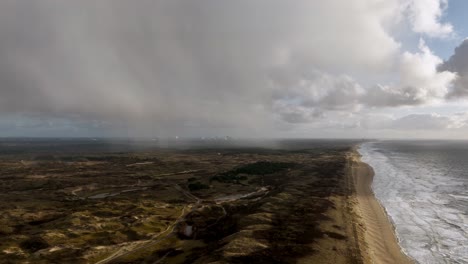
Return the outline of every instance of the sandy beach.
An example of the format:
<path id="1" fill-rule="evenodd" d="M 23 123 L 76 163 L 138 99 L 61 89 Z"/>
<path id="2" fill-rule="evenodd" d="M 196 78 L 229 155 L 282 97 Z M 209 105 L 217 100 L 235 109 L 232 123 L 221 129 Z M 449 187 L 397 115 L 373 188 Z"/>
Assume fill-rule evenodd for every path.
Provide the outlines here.
<path id="1" fill-rule="evenodd" d="M 362 236 L 361 241 L 361 253 L 364 263 L 384 263 L 393 264 L 397 263 L 401 264 L 410 263 L 414 263 L 410 258 L 403 253 L 397 239 L 394 228 L 387 215 L 384 209 L 374 195 L 371 187 L 373 179 L 374 173 L 373 169 L 368 164 L 361 162 L 359 153 L 355 150 L 350 158 L 350 175 L 354 183 L 356 195 L 356 201 L 354 209 L 358 216 L 362 232 L 358 235 Z"/>

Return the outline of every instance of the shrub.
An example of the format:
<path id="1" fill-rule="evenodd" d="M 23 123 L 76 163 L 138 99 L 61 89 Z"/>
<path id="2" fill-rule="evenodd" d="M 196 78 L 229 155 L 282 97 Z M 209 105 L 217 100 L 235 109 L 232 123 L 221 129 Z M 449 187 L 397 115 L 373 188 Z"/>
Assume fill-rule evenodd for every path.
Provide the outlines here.
<path id="1" fill-rule="evenodd" d="M 200 182 L 196 182 L 188 184 L 188 187 L 190 191 L 194 191 L 204 189 L 208 189 L 209 187 L 209 186 Z"/>

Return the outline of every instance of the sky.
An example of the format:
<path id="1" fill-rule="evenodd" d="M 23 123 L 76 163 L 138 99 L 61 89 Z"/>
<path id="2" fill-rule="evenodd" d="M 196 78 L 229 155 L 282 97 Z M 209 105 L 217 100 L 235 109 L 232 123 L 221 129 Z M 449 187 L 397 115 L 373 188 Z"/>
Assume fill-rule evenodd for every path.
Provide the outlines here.
<path id="1" fill-rule="evenodd" d="M 228 136 L 242 138 L 399 138 L 468 139 L 468 18 L 468 0 L 331 0 L 327 1 L 245 0 L 232 1 L 222 0 L 100 0 L 65 1 L 57 0 L 27 1 L 5 0 L 0 2 L 0 137 L 199 137 Z"/>

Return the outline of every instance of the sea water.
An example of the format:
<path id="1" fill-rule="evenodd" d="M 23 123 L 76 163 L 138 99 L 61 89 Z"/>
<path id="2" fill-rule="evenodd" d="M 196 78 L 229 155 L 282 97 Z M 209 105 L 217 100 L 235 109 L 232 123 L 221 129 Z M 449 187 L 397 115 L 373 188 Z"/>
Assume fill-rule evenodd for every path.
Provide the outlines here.
<path id="1" fill-rule="evenodd" d="M 362 161 L 373 167 L 375 174 L 372 187 L 376 197 L 385 208 L 395 227 L 400 244 L 404 252 L 419 263 L 425 264 L 440 263 L 468 263 L 468 142 L 458 141 L 381 141 L 364 143 L 360 146 L 359 151 L 362 156 Z"/>

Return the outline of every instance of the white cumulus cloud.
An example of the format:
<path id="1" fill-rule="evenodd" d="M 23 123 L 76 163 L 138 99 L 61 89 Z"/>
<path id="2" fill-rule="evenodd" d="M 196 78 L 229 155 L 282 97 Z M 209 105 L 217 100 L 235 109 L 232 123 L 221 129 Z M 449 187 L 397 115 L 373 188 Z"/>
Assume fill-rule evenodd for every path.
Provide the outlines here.
<path id="1" fill-rule="evenodd" d="M 431 37 L 446 37 L 453 33 L 453 26 L 449 23 L 441 22 L 444 12 L 448 5 L 448 0 L 410 0 L 406 2 L 409 12 L 409 19 L 411 23 L 412 28 L 413 32 L 425 34 Z"/>

